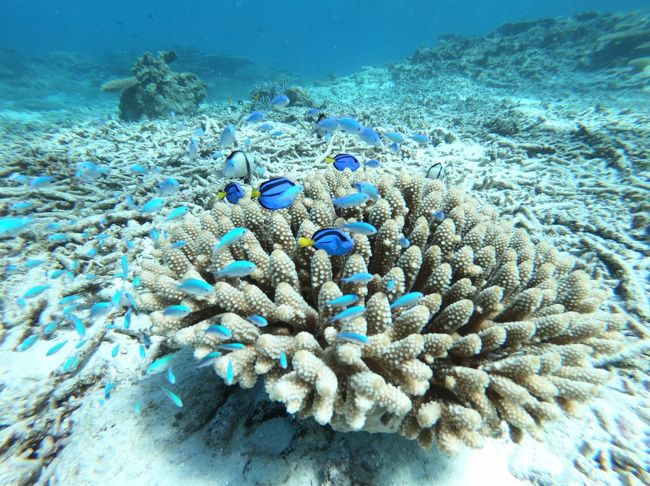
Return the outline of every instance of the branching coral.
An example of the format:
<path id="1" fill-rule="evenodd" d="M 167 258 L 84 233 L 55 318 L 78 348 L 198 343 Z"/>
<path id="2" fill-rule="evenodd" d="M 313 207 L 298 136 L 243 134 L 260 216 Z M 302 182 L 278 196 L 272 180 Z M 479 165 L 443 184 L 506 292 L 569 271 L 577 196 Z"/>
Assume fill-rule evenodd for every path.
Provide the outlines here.
<path id="1" fill-rule="evenodd" d="M 170 230 L 170 239 L 160 243 L 155 260 L 143 262 L 141 307 L 150 312 L 155 331 L 177 346 L 191 346 L 200 360 L 220 348 L 224 353 L 214 360 L 215 371 L 227 381 L 249 388 L 262 378 L 270 398 L 284 403 L 288 411 L 344 431 L 353 430 L 397 432 L 428 447 L 435 442 L 444 452 L 453 453 L 463 445 L 479 448 L 484 438 L 500 434 L 505 423 L 516 440 L 525 432 L 536 434 L 541 425 L 593 396 L 609 374 L 592 366 L 592 358 L 620 349 L 622 319 L 598 309 L 607 294 L 580 269 L 578 260 L 561 254 L 545 242 L 534 244 L 526 231 L 498 218 L 495 209 L 482 206 L 467 193 L 430 180 L 403 174 L 398 177 L 329 171 L 315 174 L 303 181 L 305 190 L 290 209 L 272 212 L 247 199 L 236 205 L 217 203 L 210 211 L 188 216 Z M 368 220 L 380 230 L 373 236 L 354 234 L 355 248 L 349 256 L 329 257 L 324 251 L 301 247 L 295 242 L 300 236 L 310 237 L 318 228 L 340 224 L 345 220 Z M 363 207 L 335 210 L 330 198 L 353 192 L 351 184 L 362 179 L 376 183 L 382 198 Z M 366 313 L 350 319 L 331 320 L 338 311 L 325 303 L 344 294 L 356 294 Z M 258 269 L 248 277 L 215 280 L 212 272 L 240 258 L 254 262 Z M 214 285 L 214 291 L 203 297 L 187 296 L 176 285 L 186 278 L 200 278 Z M 214 243 L 235 226 L 250 229 L 237 244 L 213 254 Z M 193 311 L 179 320 L 167 317 L 160 311 L 181 301 Z M 409 291 L 424 294 L 409 306 L 390 305 Z M 362 271 L 375 275 L 368 283 L 342 280 Z M 253 313 L 267 317 L 269 326 L 259 328 L 247 318 Z M 368 336 L 368 343 L 340 339 L 340 332 Z M 226 326 L 233 335 L 206 332 L 211 324 Z M 237 342 L 244 346 L 229 353 L 220 345 Z M 412 244 L 406 249 L 399 242 L 405 234 Z M 187 243 L 178 250 L 171 245 L 181 239 Z"/>

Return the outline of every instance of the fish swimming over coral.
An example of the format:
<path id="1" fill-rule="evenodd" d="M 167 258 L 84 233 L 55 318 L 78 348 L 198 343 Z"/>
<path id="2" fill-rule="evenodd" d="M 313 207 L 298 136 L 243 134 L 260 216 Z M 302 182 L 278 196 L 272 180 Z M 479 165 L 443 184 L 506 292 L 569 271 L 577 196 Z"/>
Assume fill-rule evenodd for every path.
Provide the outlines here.
<path id="1" fill-rule="evenodd" d="M 300 192 L 301 188 L 297 183 L 290 179 L 285 177 L 278 177 L 263 182 L 258 189 L 253 190 L 251 197 L 257 199 L 261 206 L 266 209 L 273 210 L 288 208 L 293 202 Z"/>
<path id="2" fill-rule="evenodd" d="M 329 156 L 325 158 L 325 163 L 331 163 L 337 170 L 342 171 L 347 168 L 354 172 L 361 167 L 361 165 L 357 158 L 350 154 L 345 153 L 341 153 L 333 157 Z"/>
<path id="3" fill-rule="evenodd" d="M 311 238 L 301 237 L 298 240 L 299 246 L 304 248 L 311 246 L 319 250 L 325 250 L 330 256 L 341 256 L 350 252 L 354 247 L 355 243 L 348 233 L 336 228 L 324 228 L 317 231 Z"/>
<path id="4" fill-rule="evenodd" d="M 246 195 L 241 185 L 236 182 L 229 182 L 222 191 L 217 192 L 217 199 L 225 199 L 232 204 L 236 204 Z"/>

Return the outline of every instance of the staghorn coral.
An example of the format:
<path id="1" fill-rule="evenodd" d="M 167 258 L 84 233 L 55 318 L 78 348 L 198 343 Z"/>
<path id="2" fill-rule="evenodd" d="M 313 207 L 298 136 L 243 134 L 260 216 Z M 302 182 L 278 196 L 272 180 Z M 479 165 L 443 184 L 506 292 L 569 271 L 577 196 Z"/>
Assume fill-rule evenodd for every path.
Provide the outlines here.
<path id="1" fill-rule="evenodd" d="M 492 207 L 483 207 L 468 194 L 435 181 L 403 174 L 397 177 L 327 171 L 304 179 L 305 191 L 289 209 L 269 212 L 250 199 L 235 205 L 220 203 L 199 215 L 190 215 L 170 229 L 170 238 L 159 245 L 154 258 L 143 263 L 141 308 L 150 312 L 155 332 L 166 337 L 173 346 L 191 346 L 200 360 L 226 343 L 239 342 L 244 347 L 215 358 L 214 369 L 223 378 L 248 389 L 262 377 L 270 399 L 282 402 L 288 411 L 344 431 L 355 430 L 397 432 L 427 448 L 435 442 L 446 454 L 458 451 L 463 446 L 480 447 L 484 438 L 499 435 L 505 423 L 516 441 L 526 432 L 536 435 L 542 425 L 594 396 L 610 374 L 593 366 L 592 359 L 620 350 L 624 319 L 598 309 L 608 294 L 589 278 L 574 258 L 563 255 L 544 241 L 534 244 L 526 231 L 500 219 Z M 297 237 L 310 236 L 320 227 L 362 218 L 380 228 L 374 236 L 353 235 L 356 245 L 352 254 L 338 258 L 296 244 Z M 376 204 L 336 211 L 330 198 L 354 191 L 350 184 L 363 178 L 376 184 L 382 197 Z M 357 295 L 366 313 L 348 320 L 330 320 L 338 310 L 325 305 L 331 299 L 350 293 Z M 257 269 L 250 277 L 215 280 L 212 272 L 239 258 L 255 262 Z M 176 287 L 184 278 L 200 278 L 214 285 L 214 291 L 205 297 L 187 296 Z M 237 244 L 215 254 L 211 247 L 230 229 L 243 226 L 250 230 Z M 193 311 L 181 319 L 166 318 L 161 312 L 166 306 L 181 302 Z M 424 295 L 410 306 L 390 306 L 399 296 L 416 291 Z M 373 272 L 374 278 L 367 283 L 341 281 L 356 272 Z M 342 332 L 367 335 L 368 343 L 347 342 L 336 336 Z M 232 330 L 232 337 L 205 332 L 215 322 Z M 265 316 L 270 325 L 259 328 L 246 318 L 253 313 Z M 414 243 L 406 250 L 398 244 L 402 233 Z M 186 240 L 182 249 L 172 249 L 172 242 Z M 447 216 L 441 221 L 431 214 L 441 211 Z"/>

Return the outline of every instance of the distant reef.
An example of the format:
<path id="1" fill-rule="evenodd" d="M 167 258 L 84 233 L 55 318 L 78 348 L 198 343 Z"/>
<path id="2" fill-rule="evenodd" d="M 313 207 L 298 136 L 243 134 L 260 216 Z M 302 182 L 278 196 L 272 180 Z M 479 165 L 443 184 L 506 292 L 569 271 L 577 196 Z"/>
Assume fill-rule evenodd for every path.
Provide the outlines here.
<path id="1" fill-rule="evenodd" d="M 650 80 L 650 16 L 639 12 L 620 14 L 604 14 L 593 12 L 587 12 L 568 18 L 552 18 L 504 24 L 487 36 L 478 38 L 449 35 L 439 36 L 437 46 L 420 48 L 408 60 L 390 65 L 394 76 L 403 81 L 431 76 L 440 72 L 463 74 L 498 87 L 518 86 L 523 81 L 534 81 L 536 85 L 552 85 L 567 82 L 570 77 L 580 83 L 581 73 L 601 70 L 616 73 L 610 88 L 646 87 Z"/>
<path id="2" fill-rule="evenodd" d="M 160 52 L 156 58 L 150 53 L 143 54 L 135 63 L 132 69 L 132 77 L 111 80 L 102 85 L 102 90 L 108 92 L 121 91 L 119 111 L 121 120 L 130 121 L 138 120 L 144 116 L 151 118 L 167 117 L 171 112 L 178 114 L 190 114 L 196 112 L 199 104 L 207 95 L 207 85 L 194 74 L 187 72 L 175 72 L 170 69 L 169 64 L 177 59 L 177 54 L 173 51 Z"/>

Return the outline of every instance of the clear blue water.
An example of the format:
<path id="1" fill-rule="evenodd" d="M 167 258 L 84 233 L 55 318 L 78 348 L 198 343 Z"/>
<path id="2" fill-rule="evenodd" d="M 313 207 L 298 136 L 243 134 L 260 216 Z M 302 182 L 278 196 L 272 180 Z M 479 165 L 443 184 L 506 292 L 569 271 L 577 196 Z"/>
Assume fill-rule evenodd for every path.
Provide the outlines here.
<path id="1" fill-rule="evenodd" d="M 117 0 L 106 2 L 79 0 L 44 1 L 40 0 L 3 0 L 0 4 L 0 47 L 28 52 L 67 51 L 102 54 L 126 51 L 162 50 L 180 46 L 197 48 L 204 52 L 244 56 L 258 63 L 304 75 L 350 72 L 364 65 L 371 65 L 405 57 L 421 45 L 432 45 L 439 34 L 483 35 L 503 23 L 552 16 L 565 16 L 588 10 L 608 12 L 648 8 L 648 0 L 446 0 L 357 1 L 343 0 L 327 0 L 315 2 L 300 0 L 263 1 L 259 0 L 197 0 L 190 2 L 174 0 L 140 1 Z"/>

